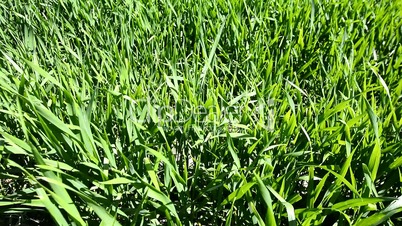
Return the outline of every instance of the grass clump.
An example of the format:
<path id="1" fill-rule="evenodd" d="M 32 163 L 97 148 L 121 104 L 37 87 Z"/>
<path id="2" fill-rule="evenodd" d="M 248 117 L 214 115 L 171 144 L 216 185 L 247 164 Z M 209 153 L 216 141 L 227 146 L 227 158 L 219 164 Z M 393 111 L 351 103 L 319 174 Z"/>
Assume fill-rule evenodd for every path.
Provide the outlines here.
<path id="1" fill-rule="evenodd" d="M 397 1 L 240 1 L 224 0 L 214 1 L 111 1 L 55 0 L 44 2 L 33 0 L 7 0 L 0 3 L 0 211 L 9 224 L 15 224 L 14 215 L 31 224 L 52 220 L 56 225 L 252 225 L 375 225 L 379 224 L 398 225 L 401 219 L 402 111 L 402 36 L 401 4 Z"/>

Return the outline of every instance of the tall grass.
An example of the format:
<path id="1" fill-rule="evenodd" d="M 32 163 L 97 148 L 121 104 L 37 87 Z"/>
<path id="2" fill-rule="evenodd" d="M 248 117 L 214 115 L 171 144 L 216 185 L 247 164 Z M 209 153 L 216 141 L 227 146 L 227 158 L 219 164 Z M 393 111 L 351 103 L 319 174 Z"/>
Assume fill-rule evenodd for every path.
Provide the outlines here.
<path id="1" fill-rule="evenodd" d="M 216 1 L 192 0 L 177 1 L 67 0 L 4 0 L 0 4 L 0 209 L 3 219 L 16 215 L 28 223 L 32 213 L 37 220 L 49 215 L 57 225 L 287 225 L 355 225 L 401 225 L 402 105 L 402 5 L 397 1 L 294 1 L 220 0 Z"/>

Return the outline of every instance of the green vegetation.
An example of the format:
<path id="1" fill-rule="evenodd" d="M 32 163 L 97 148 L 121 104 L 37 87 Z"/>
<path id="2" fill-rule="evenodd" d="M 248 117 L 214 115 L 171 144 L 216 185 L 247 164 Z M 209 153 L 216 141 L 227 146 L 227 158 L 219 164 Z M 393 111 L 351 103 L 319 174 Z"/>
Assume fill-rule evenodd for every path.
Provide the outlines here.
<path id="1" fill-rule="evenodd" d="M 77 0 L 2 0 L 0 4 L 0 189 L 0 224 L 12 223 L 12 215 L 31 225 L 30 219 L 54 221 L 58 225 L 306 225 L 378 225 L 400 225 L 402 206 L 402 4 L 397 1 L 341 1 L 185 0 L 181 1 Z"/>

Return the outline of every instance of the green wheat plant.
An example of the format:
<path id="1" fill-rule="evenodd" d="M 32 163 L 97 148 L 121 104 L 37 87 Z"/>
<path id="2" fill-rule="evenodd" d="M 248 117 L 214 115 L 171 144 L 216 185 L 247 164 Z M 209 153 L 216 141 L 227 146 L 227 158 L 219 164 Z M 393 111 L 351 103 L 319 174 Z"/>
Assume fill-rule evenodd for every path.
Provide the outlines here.
<path id="1" fill-rule="evenodd" d="M 402 218 L 402 3 L 396 1 L 331 1 L 195 0 L 172 1 L 168 0 L 85 0 L 2 0 L 0 4 L 0 225 L 13 225 L 270 225 L 401 225 Z"/>

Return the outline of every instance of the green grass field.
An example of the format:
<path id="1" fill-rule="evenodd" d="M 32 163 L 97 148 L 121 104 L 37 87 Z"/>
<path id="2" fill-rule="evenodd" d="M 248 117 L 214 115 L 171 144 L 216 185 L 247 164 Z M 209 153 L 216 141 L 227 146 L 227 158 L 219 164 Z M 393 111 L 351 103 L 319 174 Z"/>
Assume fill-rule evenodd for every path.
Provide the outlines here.
<path id="1" fill-rule="evenodd" d="M 0 4 L 0 225 L 7 225 L 148 225 L 379 225 L 402 225 L 402 31 L 402 1 L 361 0 L 322 1 L 204 0 L 134 0 L 2 0 Z"/>

